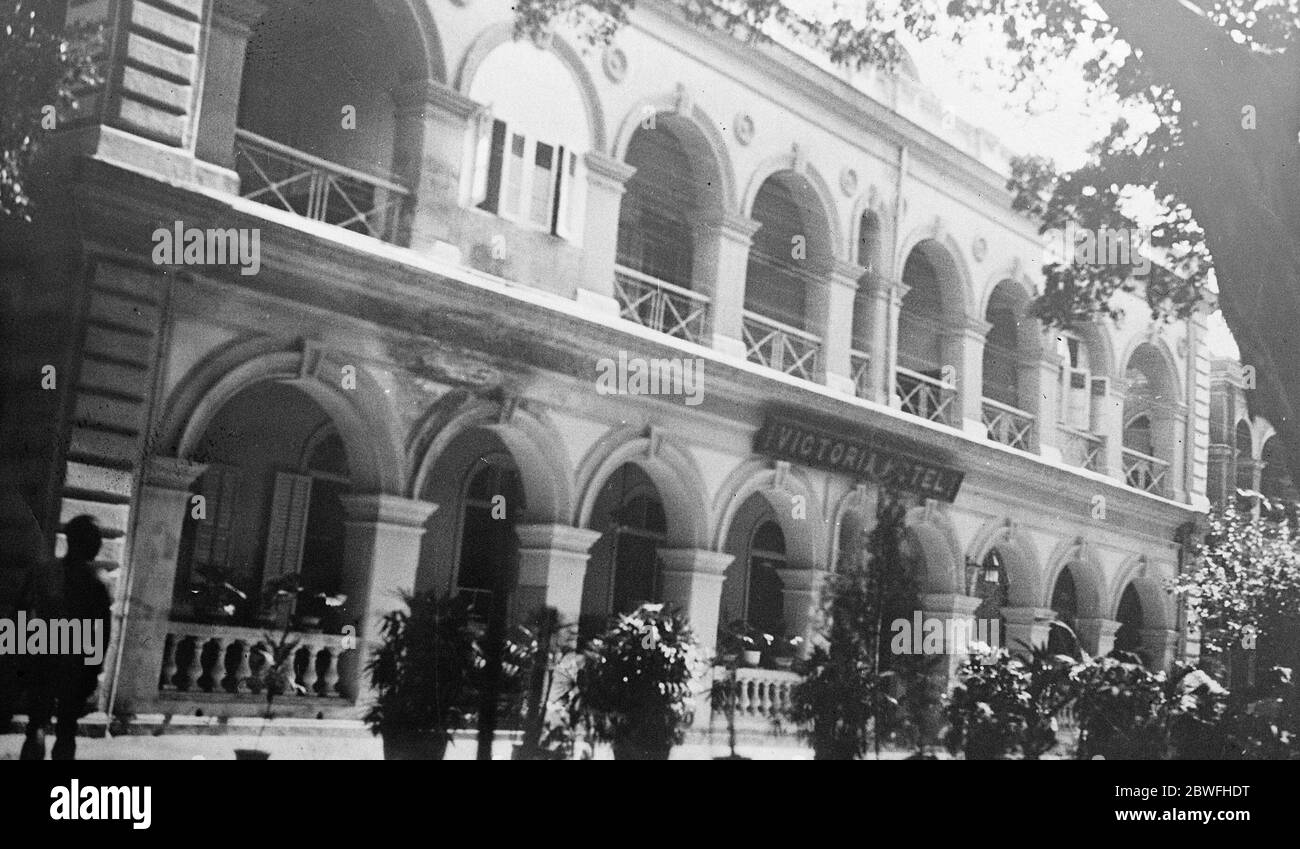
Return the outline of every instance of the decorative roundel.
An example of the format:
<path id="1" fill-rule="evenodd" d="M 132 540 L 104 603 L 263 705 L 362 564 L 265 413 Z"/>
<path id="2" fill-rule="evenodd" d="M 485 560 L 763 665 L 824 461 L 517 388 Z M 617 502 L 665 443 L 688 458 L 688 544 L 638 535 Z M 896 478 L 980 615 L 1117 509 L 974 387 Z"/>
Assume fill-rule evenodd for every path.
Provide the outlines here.
<path id="1" fill-rule="evenodd" d="M 977 262 L 983 262 L 988 253 L 988 246 L 986 240 L 982 237 L 977 237 L 972 246 L 972 254 Z"/>
<path id="2" fill-rule="evenodd" d="M 846 167 L 841 172 L 839 180 L 840 188 L 846 196 L 852 196 L 857 193 L 858 185 L 858 175 L 854 169 Z"/>
<path id="3" fill-rule="evenodd" d="M 625 52 L 620 48 L 611 45 L 605 49 L 602 58 L 602 66 L 607 78 L 616 83 L 621 82 L 626 76 L 628 69 L 628 62 Z"/>
<path id="4" fill-rule="evenodd" d="M 735 117 L 734 131 L 738 141 L 743 145 L 748 145 L 753 139 L 755 132 L 754 122 L 751 116 L 745 113 L 740 113 Z"/>

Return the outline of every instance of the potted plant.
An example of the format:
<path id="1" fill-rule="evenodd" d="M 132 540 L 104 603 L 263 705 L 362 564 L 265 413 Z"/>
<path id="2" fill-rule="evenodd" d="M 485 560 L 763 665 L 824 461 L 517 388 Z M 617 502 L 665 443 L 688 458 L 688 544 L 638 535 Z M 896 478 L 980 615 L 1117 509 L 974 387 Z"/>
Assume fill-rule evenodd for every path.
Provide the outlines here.
<path id="1" fill-rule="evenodd" d="M 378 697 L 363 718 L 374 734 L 382 736 L 385 760 L 442 760 L 453 731 L 464 726 L 466 718 L 461 706 L 468 703 L 477 654 L 476 633 L 465 599 L 428 592 L 417 594 L 402 593 L 405 609 L 392 611 L 382 620 L 379 645 L 365 667 Z"/>
<path id="2" fill-rule="evenodd" d="M 275 697 L 289 692 L 306 693 L 306 688 L 297 682 L 296 659 L 300 641 L 293 636 L 293 622 L 291 614 L 293 602 L 302 590 L 300 576 L 295 572 L 280 577 L 270 582 L 263 594 L 262 620 L 278 623 L 278 633 L 266 632 L 255 650 L 261 661 L 249 680 L 254 691 L 265 694 L 264 722 L 256 737 L 259 742 L 268 722 L 273 718 L 273 704 Z M 235 750 L 236 760 L 264 760 L 270 758 L 270 753 L 259 748 Z"/>
<path id="3" fill-rule="evenodd" d="M 594 739 L 612 744 L 616 760 L 666 760 L 673 746 L 684 741 L 685 730 L 693 718 L 694 695 L 691 684 L 703 669 L 698 647 L 684 618 L 678 612 L 666 610 L 662 604 L 644 604 L 632 613 L 620 616 L 607 632 L 589 643 L 584 661 L 577 674 L 575 692 L 577 711 L 584 717 Z"/>
<path id="4" fill-rule="evenodd" d="M 722 656 L 725 664 L 728 657 L 734 656 L 740 660 L 742 665 L 748 667 L 757 667 L 761 665 L 764 651 L 771 645 L 772 637 L 753 627 L 746 620 L 736 620 L 724 631 Z"/>

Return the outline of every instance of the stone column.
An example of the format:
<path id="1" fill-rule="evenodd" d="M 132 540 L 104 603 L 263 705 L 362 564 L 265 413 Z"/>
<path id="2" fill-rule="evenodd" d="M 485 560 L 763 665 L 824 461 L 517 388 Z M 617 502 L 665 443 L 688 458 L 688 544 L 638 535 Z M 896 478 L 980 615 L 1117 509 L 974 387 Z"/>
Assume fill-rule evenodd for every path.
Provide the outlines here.
<path id="1" fill-rule="evenodd" d="M 263 4 L 257 0 L 222 0 L 213 6 L 207 40 L 201 102 L 195 148 L 195 157 L 230 170 L 235 167 L 234 145 L 245 58 L 251 31 L 264 10 Z"/>
<path id="2" fill-rule="evenodd" d="M 347 596 L 344 616 L 358 629 L 358 658 L 367 658 L 379 639 L 378 626 L 383 616 L 402 605 L 398 593 L 414 590 L 420 557 L 420 544 L 426 522 L 439 505 L 386 494 L 355 494 L 342 496 L 345 518 L 343 593 Z M 360 674 L 364 663 L 354 661 L 347 670 L 340 669 L 340 690 L 350 696 L 355 696 L 362 692 Z"/>
<path id="3" fill-rule="evenodd" d="M 894 390 L 899 341 L 899 323 L 904 297 L 911 287 L 899 280 L 887 280 L 879 277 L 875 283 L 876 289 L 872 292 L 873 302 L 872 325 L 873 336 L 871 353 L 873 359 L 871 372 L 875 387 L 874 401 L 896 408 L 900 407 L 901 401 Z"/>
<path id="4" fill-rule="evenodd" d="M 783 619 L 789 635 L 804 637 L 805 654 L 812 643 L 813 633 L 817 624 L 816 617 L 820 591 L 828 573 L 823 569 L 785 568 L 775 570 L 783 583 Z"/>
<path id="5" fill-rule="evenodd" d="M 817 295 L 813 315 L 816 328 L 822 339 L 823 373 L 828 387 L 851 396 L 855 395 L 851 358 L 853 321 L 859 280 L 866 271 L 862 266 L 836 260 L 827 281 Z"/>
<path id="6" fill-rule="evenodd" d="M 1035 648 L 1048 642 L 1051 622 L 1055 619 L 1055 611 L 1049 608 L 1027 607 L 1003 607 L 1000 612 L 1006 623 L 1006 633 L 1003 638 L 1004 645 L 1014 656 L 1027 657 L 1029 652 L 1026 647 Z"/>
<path id="7" fill-rule="evenodd" d="M 519 543 L 519 573 L 515 596 L 515 610 L 525 619 L 543 606 L 557 609 L 562 625 L 577 625 L 581 612 L 583 585 L 591 547 L 601 536 L 600 532 L 561 524 L 533 524 L 516 526 Z"/>
<path id="8" fill-rule="evenodd" d="M 726 569 L 733 559 L 734 555 L 701 549 L 659 549 L 662 566 L 660 577 L 663 601 L 673 603 L 688 617 L 694 635 L 705 653 L 711 655 L 717 642 L 720 610 L 721 591 Z"/>
<path id="9" fill-rule="evenodd" d="M 582 245 L 582 275 L 576 295 L 578 302 L 601 312 L 618 316 L 620 305 L 614 294 L 614 268 L 617 251 L 618 232 L 621 204 L 627 182 L 636 171 L 635 167 L 602 153 L 592 152 L 586 154 L 587 184 Z"/>
<path id="10" fill-rule="evenodd" d="M 992 325 L 982 318 L 965 317 L 959 321 L 946 326 L 943 335 L 944 365 L 951 365 L 957 370 L 957 411 L 953 417 L 953 424 L 973 436 L 983 438 L 987 436 L 987 429 L 983 423 L 982 403 L 983 397 L 983 354 L 986 337 Z"/>
<path id="11" fill-rule="evenodd" d="M 759 222 L 738 214 L 724 213 L 719 220 L 696 228 L 696 253 L 694 263 L 695 281 L 702 291 L 710 297 L 710 333 L 712 347 L 721 352 L 744 359 L 746 355 L 742 326 L 748 258 L 753 237 L 761 226 Z"/>
<path id="12" fill-rule="evenodd" d="M 121 660 L 114 663 L 119 672 L 111 685 L 109 712 L 145 713 L 151 711 L 156 703 L 176 577 L 181 531 L 190 514 L 190 487 L 207 467 L 168 457 L 152 457 L 147 463 L 137 502 L 138 518 L 132 538 L 128 572 L 123 582 L 127 596 L 120 608 L 120 618 L 113 628 Z"/>
<path id="13" fill-rule="evenodd" d="M 930 673 L 931 677 L 946 688 L 954 679 L 956 671 L 969 657 L 962 652 L 963 646 L 952 644 L 949 639 L 959 627 L 973 639 L 976 633 L 970 630 L 974 613 L 982 602 L 980 598 L 958 594 L 924 594 L 919 597 L 923 624 L 930 619 L 940 620 L 944 625 L 944 651 L 943 658 Z"/>
<path id="14" fill-rule="evenodd" d="M 1246 461 L 1236 459 L 1236 452 L 1231 445 L 1217 443 L 1209 445 L 1208 456 L 1207 495 L 1216 505 L 1224 502 L 1235 493 L 1237 476 L 1245 467 Z"/>
<path id="15" fill-rule="evenodd" d="M 1104 656 L 1113 650 L 1115 636 L 1121 626 L 1120 622 L 1103 618 L 1085 618 L 1076 620 L 1075 629 L 1084 649 L 1095 656 Z"/>
<path id="16" fill-rule="evenodd" d="M 1180 636 L 1178 631 L 1160 628 L 1140 630 L 1142 649 L 1148 656 L 1150 668 L 1156 671 L 1167 670 L 1177 658 L 1177 648 Z"/>
<path id="17" fill-rule="evenodd" d="M 395 144 L 392 167 L 394 173 L 412 192 L 409 213 L 409 245 L 412 249 L 432 252 L 447 244 L 462 247 L 460 217 L 470 199 L 479 120 L 485 120 L 486 114 L 478 103 L 444 84 L 429 80 L 405 82 L 392 91 L 396 112 L 394 128 Z"/>
<path id="18" fill-rule="evenodd" d="M 1100 398 L 1094 397 L 1094 404 L 1100 405 L 1097 433 L 1104 438 L 1104 472 L 1122 484 L 1125 480 L 1123 461 L 1124 402 L 1127 390 L 1126 381 L 1122 378 L 1112 378 L 1106 395 Z"/>
<path id="19" fill-rule="evenodd" d="M 1035 445 L 1040 454 L 1059 463 L 1062 455 L 1059 429 L 1061 356 L 1046 346 L 1046 341 L 1041 356 L 1023 359 L 1021 363 L 1021 407 L 1036 416 Z"/>

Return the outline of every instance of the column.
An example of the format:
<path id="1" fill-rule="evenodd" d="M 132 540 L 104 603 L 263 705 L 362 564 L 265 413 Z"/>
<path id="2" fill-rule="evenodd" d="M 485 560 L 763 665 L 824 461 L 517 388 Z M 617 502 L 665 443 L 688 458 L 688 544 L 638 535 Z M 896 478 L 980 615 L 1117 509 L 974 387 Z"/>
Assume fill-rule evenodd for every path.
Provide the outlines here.
<path id="1" fill-rule="evenodd" d="M 1167 670 L 1177 658 L 1177 646 L 1180 634 L 1174 630 L 1159 628 L 1141 630 L 1142 649 L 1147 655 L 1149 662 L 1149 668 L 1155 671 Z"/>
<path id="2" fill-rule="evenodd" d="M 461 215 L 463 206 L 469 204 L 477 134 L 476 121 L 484 115 L 479 104 L 444 84 L 429 79 L 403 83 L 391 92 L 397 109 L 394 129 L 395 145 L 392 170 L 413 193 L 410 210 L 409 245 L 413 250 L 437 251 L 440 243 L 461 247 Z"/>
<path id="3" fill-rule="evenodd" d="M 949 322 L 944 330 L 943 345 L 946 365 L 952 365 L 957 371 L 957 412 L 953 415 L 952 424 L 963 429 L 967 434 L 982 438 L 987 437 L 987 429 L 983 423 L 982 401 L 983 397 L 983 353 L 986 337 L 992 325 L 982 318 L 963 317 L 955 322 Z"/>
<path id="4" fill-rule="evenodd" d="M 1094 404 L 1099 406 L 1097 434 L 1104 438 L 1104 472 L 1122 484 L 1125 479 L 1123 459 L 1124 401 L 1127 390 L 1127 384 L 1124 378 L 1111 378 L 1107 395 L 1099 398 L 1094 396 Z"/>
<path id="5" fill-rule="evenodd" d="M 871 375 L 874 383 L 873 400 L 898 409 L 900 400 L 894 390 L 898 350 L 899 321 L 904 297 L 911 287 L 899 280 L 889 280 L 877 276 L 873 279 L 872 306 L 872 360 Z"/>
<path id="6" fill-rule="evenodd" d="M 816 308 L 812 313 L 817 331 L 821 335 L 825 382 L 828 387 L 851 396 L 856 395 L 850 354 L 856 297 L 860 279 L 865 272 L 865 268 L 852 263 L 836 260 L 822 291 L 817 292 Z"/>
<path id="7" fill-rule="evenodd" d="M 614 294 L 614 268 L 617 250 L 618 232 L 621 204 L 627 182 L 636 171 L 635 167 L 602 153 L 592 151 L 586 155 L 587 189 L 584 217 L 582 275 L 577 292 L 577 301 L 601 312 L 617 316 L 620 312 L 620 305 Z"/>
<path id="8" fill-rule="evenodd" d="M 515 530 L 519 540 L 519 574 L 515 592 L 515 608 L 524 619 L 543 607 L 553 607 L 558 611 L 561 625 L 577 625 L 581 613 L 582 595 L 590 548 L 601 536 L 600 532 L 561 524 L 518 525 Z"/>
<path id="9" fill-rule="evenodd" d="M 156 703 L 175 584 L 179 547 L 183 526 L 190 514 L 190 487 L 207 467 L 168 457 L 153 457 L 147 462 L 137 501 L 138 519 L 132 537 L 128 571 L 124 577 L 126 598 L 121 607 L 120 621 L 115 629 L 120 660 L 108 710 L 136 713 L 150 712 Z"/>
<path id="10" fill-rule="evenodd" d="M 1075 629 L 1084 649 L 1095 656 L 1105 656 L 1113 650 L 1115 636 L 1121 626 L 1120 622 L 1103 618 L 1085 618 L 1076 620 Z"/>
<path id="11" fill-rule="evenodd" d="M 817 623 L 816 615 L 821 586 L 829 573 L 821 569 L 793 568 L 784 568 L 775 570 L 783 583 L 783 618 L 788 634 L 804 637 L 805 654 L 811 645 Z"/>
<path id="12" fill-rule="evenodd" d="M 1003 607 L 1000 612 L 1006 623 L 1006 633 L 1003 638 L 1004 645 L 1014 656 L 1027 657 L 1030 649 L 1047 644 L 1050 631 L 1050 624 L 1056 617 L 1055 611 L 1049 608 L 1027 607 Z"/>
<path id="13" fill-rule="evenodd" d="M 1207 495 L 1216 505 L 1224 502 L 1235 493 L 1237 476 L 1245 469 L 1245 461 L 1238 460 L 1233 446 L 1219 443 L 1209 445 L 1208 456 Z"/>
<path id="14" fill-rule="evenodd" d="M 720 352 L 744 359 L 747 353 L 743 338 L 743 314 L 749 251 L 754 236 L 762 224 L 739 214 L 725 213 L 717 221 L 704 224 L 696 229 L 696 249 L 694 273 L 696 283 L 710 298 L 710 333 L 712 347 Z"/>
<path id="15" fill-rule="evenodd" d="M 1020 363 L 1022 392 L 1020 400 L 1022 408 L 1036 415 L 1035 446 L 1044 457 L 1060 463 L 1062 452 L 1059 427 L 1061 356 L 1048 346 L 1045 338 L 1041 355 L 1031 358 L 1026 358 Z"/>
<path id="16" fill-rule="evenodd" d="M 364 662 L 379 639 L 378 626 L 383 616 L 400 606 L 399 592 L 414 590 L 420 555 L 420 545 L 426 522 L 437 508 L 435 504 L 384 494 L 365 494 L 342 496 L 345 518 L 343 591 L 347 597 L 344 609 L 345 620 L 350 620 L 358 630 L 358 655 L 346 670 L 340 669 L 342 691 L 354 697 L 363 691 L 360 678 Z"/>
<path id="17" fill-rule="evenodd" d="M 937 682 L 945 687 L 954 680 L 957 669 L 969 659 L 962 645 L 954 645 L 950 639 L 957 629 L 961 629 L 973 639 L 976 633 L 970 629 L 974 612 L 980 607 L 980 598 L 958 594 L 924 594 L 919 597 L 923 623 L 932 619 L 941 621 L 944 625 L 944 657 L 929 674 Z"/>
<path id="18" fill-rule="evenodd" d="M 195 146 L 195 157 L 227 169 L 235 168 L 234 147 L 244 63 L 251 31 L 265 8 L 259 0 L 221 0 L 214 4 L 208 34 L 203 75 L 203 86 Z"/>
<path id="19" fill-rule="evenodd" d="M 733 559 L 733 555 L 701 549 L 660 549 L 659 554 L 662 565 L 660 574 L 661 592 L 664 601 L 674 604 L 687 616 L 695 636 L 705 653 L 711 655 L 717 642 L 722 586 L 726 569 Z"/>

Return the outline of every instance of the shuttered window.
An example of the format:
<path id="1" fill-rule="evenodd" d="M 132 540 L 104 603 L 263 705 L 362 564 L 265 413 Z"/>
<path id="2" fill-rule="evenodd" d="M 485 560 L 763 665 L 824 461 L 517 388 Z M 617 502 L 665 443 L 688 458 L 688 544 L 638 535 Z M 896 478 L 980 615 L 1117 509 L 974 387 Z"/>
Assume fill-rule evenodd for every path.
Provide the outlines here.
<path id="1" fill-rule="evenodd" d="M 212 463 L 203 475 L 200 494 L 204 497 L 204 518 L 196 522 L 193 564 L 203 566 L 227 567 L 230 555 L 231 534 L 236 506 L 239 502 L 242 480 L 239 468 Z"/>
<path id="2" fill-rule="evenodd" d="M 284 472 L 276 472 L 268 527 L 263 582 L 267 583 L 287 574 L 301 571 L 303 548 L 311 496 L 312 478 L 307 475 Z"/>

